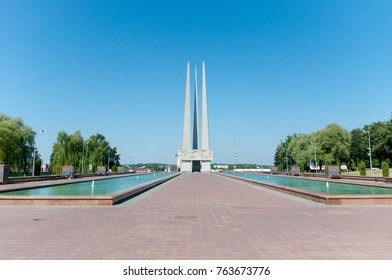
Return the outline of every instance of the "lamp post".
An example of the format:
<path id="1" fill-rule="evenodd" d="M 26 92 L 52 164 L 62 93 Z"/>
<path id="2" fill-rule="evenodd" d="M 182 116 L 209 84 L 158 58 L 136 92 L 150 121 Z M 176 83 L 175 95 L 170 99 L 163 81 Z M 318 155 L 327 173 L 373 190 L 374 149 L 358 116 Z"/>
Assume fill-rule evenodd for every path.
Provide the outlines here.
<path id="1" fill-rule="evenodd" d="M 88 144 L 88 141 L 84 142 L 83 140 L 83 144 L 82 157 L 82 176 L 84 173 L 84 155 L 85 145 Z"/>
<path id="2" fill-rule="evenodd" d="M 287 147 L 286 148 L 286 171 L 288 174 L 288 160 Z"/>
<path id="3" fill-rule="evenodd" d="M 371 176 L 373 176 L 372 169 L 372 163 L 371 148 L 370 132 L 370 130 L 367 131 L 363 130 L 366 133 L 368 133 L 368 146 L 369 152 L 370 168 L 370 172 Z"/>
<path id="4" fill-rule="evenodd" d="M 132 167 L 133 157 L 129 157 L 129 169 L 130 171 Z"/>
<path id="5" fill-rule="evenodd" d="M 109 170 L 110 156 L 110 147 L 108 150 L 108 174 L 109 172 L 110 168 Z"/>
<path id="6" fill-rule="evenodd" d="M 164 172 L 168 172 L 169 171 L 168 168 L 169 170 L 168 163 L 168 157 L 166 156 L 164 156 Z"/>
<path id="7" fill-rule="evenodd" d="M 263 169 L 262 162 L 262 156 L 259 155 L 260 161 L 260 169 L 262 170 Z"/>
<path id="8" fill-rule="evenodd" d="M 34 176 L 35 172 L 35 161 L 36 147 L 33 147 L 33 159 L 32 166 L 33 164 L 32 169 L 32 177 Z"/>
<path id="9" fill-rule="evenodd" d="M 33 156 L 32 171 L 32 177 L 34 176 L 35 172 L 35 156 L 37 149 L 36 147 L 33 147 Z M 40 133 L 43 133 L 44 131 L 45 130 L 41 130 Z"/>
<path id="10" fill-rule="evenodd" d="M 309 142 L 314 145 L 314 159 L 316 167 L 316 175 L 318 172 L 318 168 L 316 154 L 316 143 L 314 142 Z"/>

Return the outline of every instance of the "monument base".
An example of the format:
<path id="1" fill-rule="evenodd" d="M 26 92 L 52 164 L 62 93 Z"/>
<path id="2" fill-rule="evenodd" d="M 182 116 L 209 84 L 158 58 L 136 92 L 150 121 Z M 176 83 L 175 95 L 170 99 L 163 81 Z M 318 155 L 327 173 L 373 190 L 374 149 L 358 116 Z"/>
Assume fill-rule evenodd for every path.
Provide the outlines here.
<path id="1" fill-rule="evenodd" d="M 211 161 L 202 161 L 201 164 L 201 172 L 211 172 Z"/>
<path id="2" fill-rule="evenodd" d="M 178 150 L 179 162 L 179 166 L 180 172 L 211 172 L 211 162 L 214 157 L 214 150 L 205 150 L 194 149 L 190 150 Z"/>
<path id="3" fill-rule="evenodd" d="M 184 161 L 180 162 L 180 167 L 179 165 L 180 172 L 203 172 L 201 173 L 207 172 L 211 172 L 211 161 L 192 161 L 182 160 Z"/>
<path id="4" fill-rule="evenodd" d="M 192 161 L 180 161 L 180 165 L 179 166 L 180 172 L 192 172 Z"/>

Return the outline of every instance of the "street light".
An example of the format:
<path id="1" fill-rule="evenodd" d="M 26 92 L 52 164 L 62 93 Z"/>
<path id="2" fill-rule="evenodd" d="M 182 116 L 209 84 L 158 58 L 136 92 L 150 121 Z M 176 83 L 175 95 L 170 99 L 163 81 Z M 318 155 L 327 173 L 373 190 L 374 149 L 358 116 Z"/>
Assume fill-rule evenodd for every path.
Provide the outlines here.
<path id="1" fill-rule="evenodd" d="M 287 146 L 286 149 L 286 171 L 288 174 L 288 157 Z"/>
<path id="2" fill-rule="evenodd" d="M 84 142 L 83 140 L 83 144 L 82 157 L 82 176 L 84 173 L 84 155 L 85 145 L 88 144 L 88 141 Z"/>
<path id="3" fill-rule="evenodd" d="M 373 176 L 372 171 L 372 164 L 371 149 L 370 131 L 371 130 L 365 131 L 367 130 L 363 130 L 363 132 L 368 133 L 368 147 L 369 151 L 370 165 L 370 172 L 371 176 Z"/>
<path id="4" fill-rule="evenodd" d="M 285 149 L 285 155 L 286 169 L 287 174 L 288 172 L 288 147 L 287 143 L 285 148 L 283 147 L 283 143 L 281 139 L 280 141 L 281 143 L 280 145 L 282 146 L 282 150 L 283 148 Z"/>
<path id="5" fill-rule="evenodd" d="M 35 172 L 35 156 L 37 148 L 35 147 L 33 147 L 33 160 L 32 173 L 32 177 L 34 176 Z M 40 130 L 40 133 L 43 133 L 44 131 L 45 130 Z"/>
<path id="6" fill-rule="evenodd" d="M 110 156 L 110 147 L 108 150 L 108 172 L 109 174 L 109 170 Z"/>
<path id="7" fill-rule="evenodd" d="M 316 175 L 318 172 L 318 167 L 316 155 L 316 143 L 314 142 L 309 142 L 314 145 L 314 159 L 316 166 Z"/>
<path id="8" fill-rule="evenodd" d="M 164 172 L 168 171 L 167 172 L 169 171 L 168 168 L 169 170 L 168 165 L 168 157 L 166 156 L 164 156 L 164 166 L 167 166 L 165 167 L 164 168 Z"/>

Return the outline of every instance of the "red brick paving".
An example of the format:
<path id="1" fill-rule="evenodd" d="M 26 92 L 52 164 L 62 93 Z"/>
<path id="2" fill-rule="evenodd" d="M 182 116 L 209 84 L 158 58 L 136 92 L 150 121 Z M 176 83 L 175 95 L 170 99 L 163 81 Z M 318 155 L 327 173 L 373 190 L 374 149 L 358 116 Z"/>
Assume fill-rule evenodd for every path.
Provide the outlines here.
<path id="1" fill-rule="evenodd" d="M 315 203 L 272 191 L 252 186 L 246 183 L 212 174 L 193 173 L 182 175 L 133 199 L 112 207 L 40 206 L 0 206 L 0 259 L 392 259 L 392 206 L 329 206 Z"/>

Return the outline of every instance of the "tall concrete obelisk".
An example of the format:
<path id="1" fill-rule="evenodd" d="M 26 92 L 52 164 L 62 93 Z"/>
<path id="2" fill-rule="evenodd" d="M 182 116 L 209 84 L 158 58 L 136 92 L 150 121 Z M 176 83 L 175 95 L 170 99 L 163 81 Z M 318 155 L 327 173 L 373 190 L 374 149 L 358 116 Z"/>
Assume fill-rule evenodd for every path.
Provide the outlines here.
<path id="1" fill-rule="evenodd" d="M 185 150 L 191 149 L 190 130 L 191 113 L 190 110 L 190 62 L 187 63 L 186 85 L 185 104 L 184 117 L 184 121 L 183 142 L 183 149 L 187 149 Z"/>
<path id="2" fill-rule="evenodd" d="M 197 78 L 197 67 L 195 67 L 195 71 L 194 96 L 194 114 L 193 133 L 193 144 L 192 148 L 195 149 L 199 149 L 199 130 L 198 125 L 199 127 L 198 116 L 198 97 Z"/>
<path id="3" fill-rule="evenodd" d="M 206 85 L 206 81 L 205 64 L 203 60 L 202 67 L 202 137 L 203 135 L 202 142 L 202 149 L 210 149 L 209 140 L 209 135 L 208 114 L 207 94 Z"/>
<path id="4" fill-rule="evenodd" d="M 191 126 L 190 81 L 190 63 L 188 62 L 187 67 L 185 100 L 184 123 L 183 145 L 182 149 L 178 151 L 178 167 L 181 172 L 211 172 L 211 162 L 214 157 L 214 151 L 210 149 L 209 137 L 208 114 L 206 83 L 205 63 L 202 64 L 202 135 L 201 133 L 202 144 L 200 150 L 199 141 L 198 98 L 197 75 L 197 69 L 195 66 L 194 103 L 193 134 L 192 147 L 191 144 Z"/>
<path id="5" fill-rule="evenodd" d="M 205 64 L 203 60 L 202 65 L 202 150 L 208 151 L 210 150 L 209 137 L 208 111 L 207 97 L 206 82 L 206 77 Z M 211 160 L 202 160 L 201 163 L 201 170 L 210 172 L 211 170 Z"/>

